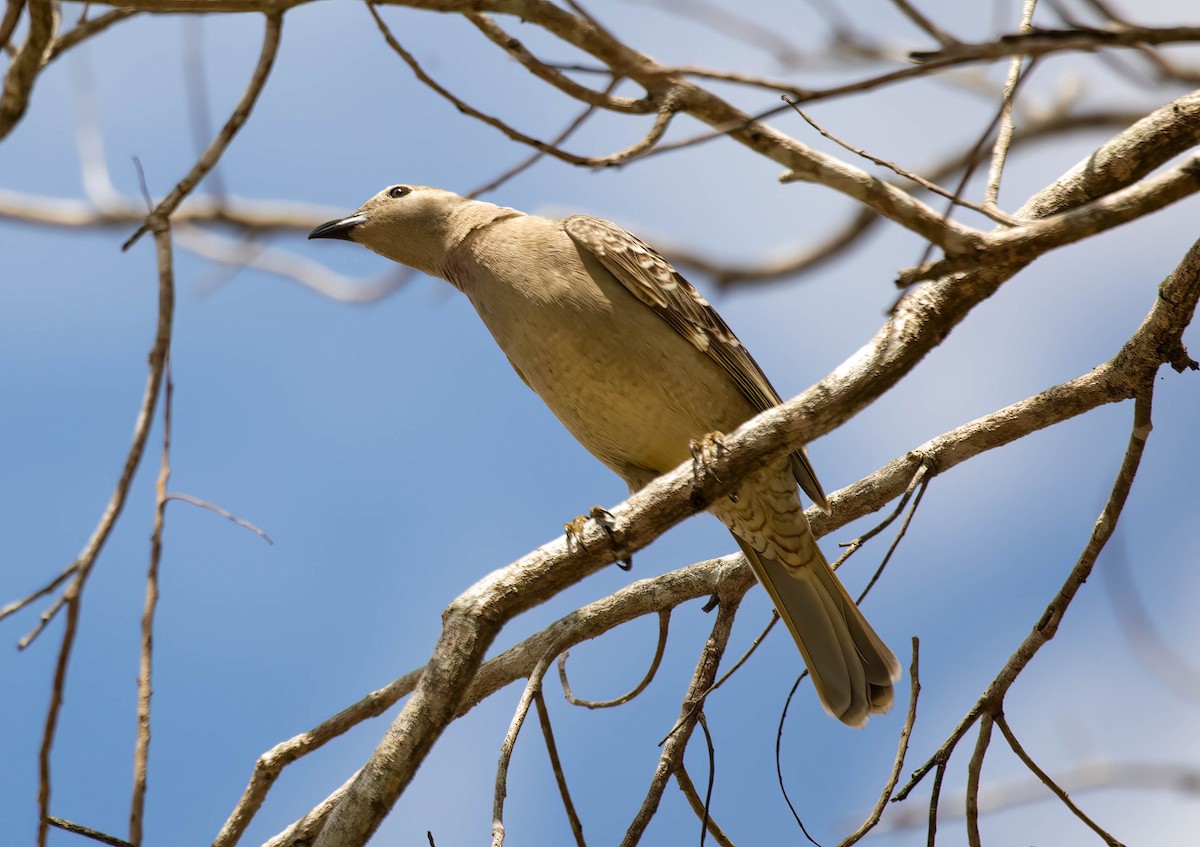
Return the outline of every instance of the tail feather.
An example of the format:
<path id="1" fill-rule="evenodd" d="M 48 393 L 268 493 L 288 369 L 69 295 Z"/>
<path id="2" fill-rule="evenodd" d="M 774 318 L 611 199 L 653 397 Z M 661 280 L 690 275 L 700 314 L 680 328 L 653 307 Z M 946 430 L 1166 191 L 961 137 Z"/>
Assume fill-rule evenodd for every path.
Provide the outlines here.
<path id="1" fill-rule="evenodd" d="M 735 536 L 758 579 L 766 589 L 797 644 L 811 675 L 819 698 L 827 712 L 850 726 L 862 727 L 871 714 L 887 712 L 894 700 L 893 683 L 900 677 L 900 666 L 895 656 L 869 624 L 820 553 L 805 566 L 790 568 L 753 550 L 748 544 Z"/>

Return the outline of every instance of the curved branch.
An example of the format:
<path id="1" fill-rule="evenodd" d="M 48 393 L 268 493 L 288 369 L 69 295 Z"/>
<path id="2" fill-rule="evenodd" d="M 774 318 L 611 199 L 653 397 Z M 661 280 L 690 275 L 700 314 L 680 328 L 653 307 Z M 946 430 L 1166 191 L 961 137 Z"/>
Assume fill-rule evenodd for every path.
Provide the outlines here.
<path id="1" fill-rule="evenodd" d="M 663 609 L 659 613 L 659 631 L 655 653 L 650 666 L 643 678 L 634 688 L 617 698 L 605 701 L 594 701 L 577 698 L 571 691 L 566 672 L 566 662 L 569 652 L 565 651 L 560 654 L 557 662 L 560 681 L 564 696 L 571 705 L 592 709 L 611 708 L 628 703 L 642 693 L 654 679 L 660 666 L 665 650 L 669 630 L 670 610 Z"/>
<path id="2" fill-rule="evenodd" d="M 503 49 L 536 77 L 551 85 L 572 98 L 589 105 L 627 114 L 651 114 L 659 108 L 648 98 L 637 98 L 619 97 L 607 92 L 599 92 L 577 83 L 558 69 L 544 63 L 533 56 L 525 46 L 496 23 L 493 18 L 485 14 L 468 12 L 463 15 L 488 38 Z"/>

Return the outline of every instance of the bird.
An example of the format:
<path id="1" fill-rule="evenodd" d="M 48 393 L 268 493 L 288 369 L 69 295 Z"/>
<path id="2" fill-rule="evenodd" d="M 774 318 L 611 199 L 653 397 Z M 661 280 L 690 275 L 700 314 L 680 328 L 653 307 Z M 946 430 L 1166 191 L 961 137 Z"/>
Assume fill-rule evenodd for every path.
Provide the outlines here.
<path id="1" fill-rule="evenodd" d="M 308 238 L 349 240 L 395 262 L 446 281 L 465 294 L 523 382 L 534 391 L 580 443 L 635 490 L 692 458 L 697 444 L 709 442 L 782 401 L 764 373 L 717 312 L 665 258 L 639 238 L 612 222 L 582 214 L 553 220 L 427 186 L 396 183 L 382 190 L 351 215 L 316 226 Z M 797 644 L 824 710 L 849 726 L 858 727 L 891 707 L 900 670 L 897 658 L 865 618 L 818 548 L 797 492 L 797 484 L 826 513 L 829 504 L 803 447 L 788 456 L 758 468 L 708 510 L 728 527 Z"/>

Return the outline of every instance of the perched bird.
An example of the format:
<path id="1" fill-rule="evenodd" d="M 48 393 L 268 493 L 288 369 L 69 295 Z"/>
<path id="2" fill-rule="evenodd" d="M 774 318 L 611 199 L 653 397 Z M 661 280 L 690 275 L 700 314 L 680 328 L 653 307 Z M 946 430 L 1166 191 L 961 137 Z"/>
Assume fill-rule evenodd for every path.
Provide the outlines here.
<path id="1" fill-rule="evenodd" d="M 579 215 L 557 221 L 470 199 L 437 188 L 403 184 L 387 187 L 350 216 L 318 226 L 308 237 L 350 240 L 400 264 L 448 281 L 467 296 L 518 374 L 584 446 L 635 490 L 689 459 L 692 444 L 714 433 L 729 431 L 781 401 L 762 371 L 714 309 L 661 255 L 627 231 L 605 220 Z M 817 546 L 797 495 L 796 482 L 823 509 L 828 503 L 803 449 L 748 476 L 735 494 L 709 508 L 729 528 L 796 641 L 825 710 L 855 728 L 891 706 L 900 669 L 897 659 L 860 612 Z"/>

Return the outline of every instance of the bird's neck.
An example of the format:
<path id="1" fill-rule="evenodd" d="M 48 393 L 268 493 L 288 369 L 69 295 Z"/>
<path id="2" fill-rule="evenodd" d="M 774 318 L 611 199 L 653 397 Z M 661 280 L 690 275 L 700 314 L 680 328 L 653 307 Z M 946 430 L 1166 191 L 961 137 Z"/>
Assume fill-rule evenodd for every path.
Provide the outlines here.
<path id="1" fill-rule="evenodd" d="M 524 213 L 514 209 L 481 202 L 472 202 L 455 209 L 446 222 L 445 240 L 446 248 L 445 254 L 448 259 L 457 255 L 466 242 L 474 233 L 487 228 L 500 221 L 516 217 L 525 217 Z"/>
<path id="2" fill-rule="evenodd" d="M 439 267 L 433 270 L 434 274 L 459 289 L 463 288 L 463 272 L 467 270 L 462 263 L 470 263 L 470 250 L 469 243 L 473 236 L 501 221 L 507 221 L 515 217 L 525 217 L 524 212 L 488 203 L 467 203 L 454 210 L 445 221 L 443 235 L 445 251 L 439 254 Z"/>

